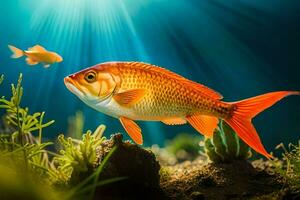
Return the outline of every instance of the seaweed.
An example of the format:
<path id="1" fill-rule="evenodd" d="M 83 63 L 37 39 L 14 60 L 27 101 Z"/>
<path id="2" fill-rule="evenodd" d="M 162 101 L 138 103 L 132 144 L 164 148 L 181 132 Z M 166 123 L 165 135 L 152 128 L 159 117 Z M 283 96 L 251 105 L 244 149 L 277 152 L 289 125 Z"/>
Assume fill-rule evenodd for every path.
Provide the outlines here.
<path id="1" fill-rule="evenodd" d="M 82 136 L 82 140 L 73 139 L 72 137 L 65 138 L 63 134 L 59 135 L 58 138 L 59 143 L 63 148 L 59 151 L 60 155 L 58 155 L 54 158 L 58 165 L 58 169 L 62 171 L 65 174 L 69 176 L 71 184 L 77 183 L 81 181 L 87 174 L 91 174 L 94 170 L 96 168 L 98 159 L 97 154 L 98 149 L 105 138 L 106 137 L 102 137 L 105 127 L 104 125 L 100 125 L 93 133 L 89 130 Z"/>
<path id="2" fill-rule="evenodd" d="M 39 178 L 30 173 L 22 173 L 20 170 L 20 166 L 10 165 L 2 159 L 0 165 L 0 199 L 11 200 L 21 199 L 40 200 L 50 200 L 57 199 L 66 200 L 61 193 L 55 191 L 48 183 L 46 179 L 45 182 L 39 181 Z"/>
<path id="3" fill-rule="evenodd" d="M 22 74 L 20 74 L 17 85 L 11 84 L 11 88 L 12 95 L 9 101 L 4 96 L 0 100 L 0 109 L 5 109 L 6 111 L 5 119 L 12 128 L 16 130 L 12 134 L 12 140 L 14 141 L 18 140 L 21 145 L 24 145 L 24 139 L 28 142 L 32 142 L 30 136 L 34 131 L 38 131 L 38 143 L 41 143 L 42 137 L 42 129 L 49 126 L 54 123 L 54 119 L 46 123 L 43 123 L 45 112 L 37 112 L 33 114 L 29 114 L 29 110 L 26 106 L 25 108 L 20 107 L 20 103 L 22 98 L 23 92 L 23 87 L 21 86 L 22 78 Z M 3 80 L 3 75 L 2 78 Z"/>
<path id="4" fill-rule="evenodd" d="M 171 154 L 175 155 L 179 163 L 180 162 L 187 160 L 192 160 L 196 159 L 199 155 L 199 152 L 203 151 L 203 150 L 199 145 L 201 138 L 200 136 L 195 136 L 188 134 L 184 133 L 180 133 L 182 134 L 179 134 L 173 139 L 166 143 L 166 150 L 170 152 Z"/>
<path id="5" fill-rule="evenodd" d="M 100 186 L 102 186 L 116 182 L 117 182 L 127 178 L 125 177 L 119 177 L 111 178 L 99 181 L 99 177 L 101 173 L 106 165 L 106 164 L 113 154 L 116 151 L 117 147 L 115 147 L 111 149 L 111 150 L 101 163 L 99 166 L 94 168 L 94 172 L 84 179 L 76 184 L 73 188 L 71 188 L 65 196 L 66 199 L 72 199 L 80 197 L 85 200 L 87 196 L 89 199 L 93 199 L 95 194 L 96 188 Z"/>
<path id="6" fill-rule="evenodd" d="M 300 190 L 300 141 L 299 139 L 298 144 L 294 144 L 290 143 L 287 149 L 282 142 L 278 145 L 277 145 L 276 149 L 282 149 L 283 151 L 282 155 L 282 159 L 278 159 L 278 158 L 273 161 L 273 166 L 274 164 L 276 172 L 285 178 L 286 183 L 290 185 L 294 191 L 298 192 L 299 194 Z"/>
<path id="7" fill-rule="evenodd" d="M 70 138 L 65 139 L 63 135 L 58 136 L 58 140 L 62 148 L 58 153 L 52 152 L 47 149 L 48 146 L 53 144 L 53 142 L 43 142 L 43 129 L 53 124 L 54 120 L 48 122 L 44 122 L 45 112 L 38 112 L 30 114 L 29 109 L 21 106 L 21 100 L 23 95 L 22 78 L 22 74 L 20 74 L 17 85 L 11 84 L 11 96 L 8 100 L 4 96 L 0 98 L 0 109 L 4 109 L 5 113 L 3 118 L 4 130 L 0 130 L 0 185 L 5 194 L 0 197 L 13 198 L 23 196 L 29 199 L 53 199 L 61 194 L 62 190 L 65 193 L 58 199 L 79 199 L 79 197 L 93 199 L 96 187 L 102 186 L 123 179 L 123 177 L 119 177 L 98 181 L 100 173 L 102 172 L 107 161 L 111 156 L 115 150 L 113 147 L 100 163 L 97 154 L 98 148 L 104 139 L 103 134 L 105 126 L 101 125 L 92 133 L 90 130 L 83 134 L 78 127 L 73 131 L 77 131 L 76 135 L 82 135 L 82 140 Z M 9 180 L 9 176 L 15 179 L 15 175 L 1 175 L 6 172 L 10 172 L 18 175 L 13 185 Z M 4 81 L 4 76 L 0 75 L 0 84 Z M 49 191 L 47 195 L 40 193 L 44 190 Z M 6 191 L 16 191 L 16 194 Z M 23 188 L 19 186 L 26 183 Z"/>
<path id="8" fill-rule="evenodd" d="M 223 121 L 221 121 L 219 127 L 215 130 L 212 138 L 206 138 L 204 142 L 205 143 L 200 143 L 201 146 L 204 146 L 206 154 L 211 161 L 216 163 L 227 162 L 232 162 L 236 160 L 245 160 L 251 157 L 252 155 L 250 147 L 245 144 L 244 142 L 239 139 L 234 131 L 228 124 Z"/>
<path id="9" fill-rule="evenodd" d="M 6 113 L 4 118 L 5 124 L 10 127 L 8 128 L 13 131 L 9 134 L 1 135 L 0 143 L 1 157 L 8 157 L 13 158 L 16 163 L 19 162 L 23 163 L 26 169 L 32 170 L 36 173 L 44 174 L 44 170 L 48 168 L 48 157 L 45 148 L 53 143 L 50 142 L 42 143 L 42 132 L 43 128 L 47 127 L 54 123 L 54 120 L 50 121 L 46 123 L 43 123 L 45 112 L 37 112 L 33 114 L 29 114 L 29 109 L 21 107 L 20 104 L 22 98 L 23 92 L 23 87 L 21 86 L 22 80 L 22 75 L 21 73 L 18 79 L 17 85 L 11 84 L 11 91 L 12 95 L 8 101 L 4 96 L 0 100 L 0 109 L 5 109 Z M 38 138 L 33 136 L 34 133 L 38 134 Z M 1 76 L 1 83 L 3 80 L 5 76 Z"/>
<path id="10" fill-rule="evenodd" d="M 0 77 L 0 85 L 1 85 L 4 79 L 4 75 L 2 74 Z"/>
<path id="11" fill-rule="evenodd" d="M 85 119 L 82 112 L 81 111 L 77 111 L 74 116 L 69 117 L 68 120 L 68 126 L 67 135 L 71 137 L 76 139 L 80 139 L 82 136 L 83 130 Z"/>

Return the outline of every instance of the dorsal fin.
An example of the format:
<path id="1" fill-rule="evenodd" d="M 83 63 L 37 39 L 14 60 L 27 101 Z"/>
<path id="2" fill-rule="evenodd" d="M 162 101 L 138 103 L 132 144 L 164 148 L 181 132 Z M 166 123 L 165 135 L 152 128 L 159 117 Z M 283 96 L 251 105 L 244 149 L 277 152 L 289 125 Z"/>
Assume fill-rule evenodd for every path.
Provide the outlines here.
<path id="1" fill-rule="evenodd" d="M 221 94 L 210 88 L 204 85 L 195 82 L 185 78 L 173 72 L 161 67 L 145 63 L 141 62 L 128 62 L 129 65 L 133 67 L 140 68 L 142 68 L 146 70 L 151 70 L 149 71 L 160 73 L 165 75 L 171 78 L 177 79 L 177 80 L 182 82 L 187 85 L 203 93 L 212 98 L 217 99 L 222 99 L 223 97 Z"/>
<path id="2" fill-rule="evenodd" d="M 27 49 L 30 51 L 36 51 L 40 52 L 44 52 L 47 50 L 45 48 L 39 45 L 36 45 Z"/>

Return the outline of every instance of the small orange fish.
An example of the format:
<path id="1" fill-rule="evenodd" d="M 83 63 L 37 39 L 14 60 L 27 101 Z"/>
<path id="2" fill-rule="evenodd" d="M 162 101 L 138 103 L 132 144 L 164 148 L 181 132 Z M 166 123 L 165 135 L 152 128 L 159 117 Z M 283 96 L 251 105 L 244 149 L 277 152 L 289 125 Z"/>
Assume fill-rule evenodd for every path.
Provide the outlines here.
<path id="1" fill-rule="evenodd" d="M 35 65 L 39 63 L 43 63 L 45 68 L 49 67 L 51 64 L 58 63 L 63 61 L 63 58 L 59 55 L 57 53 L 48 51 L 43 47 L 39 45 L 36 45 L 30 48 L 27 49 L 29 50 L 22 50 L 18 48 L 11 45 L 8 45 L 9 49 L 13 52 L 12 58 L 19 58 L 25 55 L 26 57 L 27 55 L 26 61 L 28 65 Z"/>
<path id="2" fill-rule="evenodd" d="M 257 152 L 269 158 L 272 157 L 265 149 L 251 121 L 256 115 L 271 106 L 284 97 L 290 95 L 300 95 L 299 91 L 281 91 L 269 93 L 236 102 L 227 102 L 221 101 L 222 97 L 219 93 L 205 86 L 187 79 L 177 74 L 162 68 L 148 64 L 137 62 L 110 62 L 96 65 L 76 73 L 65 78 L 64 81 L 68 89 L 80 98 L 85 103 L 95 109 L 106 114 L 119 119 L 124 128 L 131 138 L 138 144 L 142 144 L 143 141 L 140 127 L 134 122 L 135 120 L 160 121 L 169 125 L 176 125 L 183 124 L 187 122 L 200 133 L 208 137 L 212 136 L 214 131 L 217 127 L 219 119 L 223 119 L 234 129 L 238 136 Z"/>

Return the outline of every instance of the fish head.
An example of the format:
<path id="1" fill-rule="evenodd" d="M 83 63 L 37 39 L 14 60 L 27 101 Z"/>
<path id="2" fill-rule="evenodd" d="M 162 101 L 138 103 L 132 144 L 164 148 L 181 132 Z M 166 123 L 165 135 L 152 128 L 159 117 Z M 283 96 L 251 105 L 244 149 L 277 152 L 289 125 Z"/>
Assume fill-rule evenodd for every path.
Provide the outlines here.
<path id="1" fill-rule="evenodd" d="M 52 52 L 51 51 L 52 55 L 51 54 L 52 58 L 54 58 L 55 61 L 54 62 L 58 63 L 63 61 L 62 55 L 61 57 L 59 54 Z"/>
<path id="2" fill-rule="evenodd" d="M 106 100 L 113 96 L 113 95 L 117 90 L 119 84 L 118 81 L 118 77 L 109 70 L 105 69 L 100 65 L 96 65 L 98 66 L 91 67 L 68 76 L 64 78 L 65 85 L 68 89 L 82 100 L 89 105 L 101 102 Z"/>
<path id="3" fill-rule="evenodd" d="M 57 54 L 56 58 L 56 62 L 62 62 L 63 60 L 62 56 L 61 56 Z"/>

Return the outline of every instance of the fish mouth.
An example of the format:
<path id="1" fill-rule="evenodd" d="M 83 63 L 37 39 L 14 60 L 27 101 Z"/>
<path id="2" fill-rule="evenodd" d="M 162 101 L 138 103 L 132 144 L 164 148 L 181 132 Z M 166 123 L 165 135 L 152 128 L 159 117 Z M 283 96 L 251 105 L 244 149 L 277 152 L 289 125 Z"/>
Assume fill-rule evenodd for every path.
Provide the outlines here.
<path id="1" fill-rule="evenodd" d="M 63 60 L 64 59 L 60 56 L 58 56 L 58 59 L 57 57 L 56 62 L 62 62 Z"/>
<path id="2" fill-rule="evenodd" d="M 74 80 L 68 76 L 69 77 L 65 77 L 64 79 L 64 83 L 69 90 L 76 95 L 82 98 L 84 97 L 84 94 L 82 90 L 79 89 L 81 88 L 79 88 Z"/>

